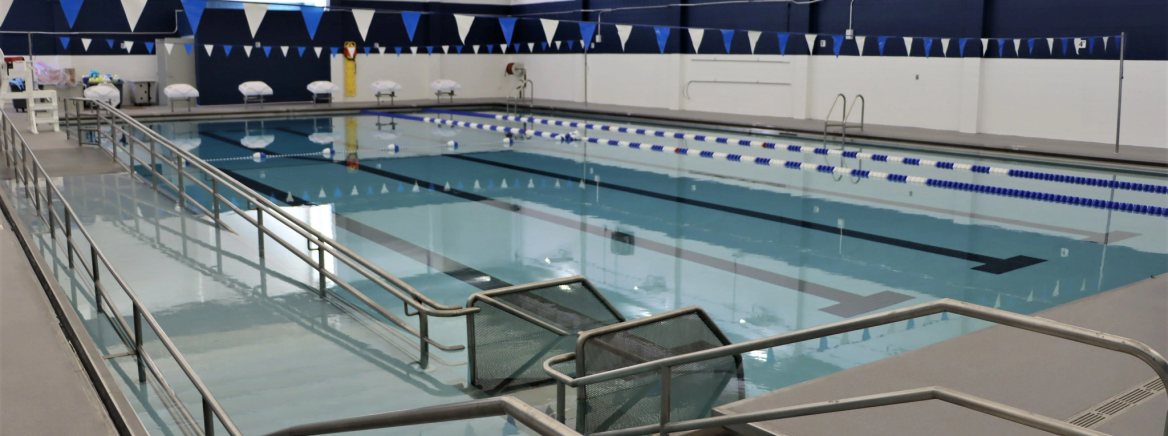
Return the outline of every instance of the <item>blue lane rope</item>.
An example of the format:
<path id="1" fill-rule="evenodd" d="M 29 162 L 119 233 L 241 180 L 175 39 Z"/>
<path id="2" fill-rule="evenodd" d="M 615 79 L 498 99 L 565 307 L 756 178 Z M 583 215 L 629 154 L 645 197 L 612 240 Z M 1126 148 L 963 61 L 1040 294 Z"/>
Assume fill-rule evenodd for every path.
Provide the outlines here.
<path id="1" fill-rule="evenodd" d="M 455 126 L 507 133 L 524 136 L 534 136 L 556 140 L 562 140 L 568 137 L 568 135 L 524 129 L 484 124 L 431 118 L 364 110 L 363 109 L 362 114 L 373 115 L 410 120 L 442 125 Z"/>
<path id="2" fill-rule="evenodd" d="M 553 119 L 487 114 L 436 109 L 426 109 L 427 112 L 432 112 L 516 122 L 522 122 L 625 133 L 646 136 L 666 137 L 737 145 L 767 149 L 784 149 L 791 152 L 810 153 L 843 157 L 852 159 L 899 163 L 912 166 L 929 167 L 1047 181 L 1162 194 L 1168 194 L 1168 186 L 1110 180 L 1005 168 L 878 154 L 794 145 L 783 146 L 770 142 L 690 134 L 674 132 L 613 126 Z"/>
<path id="3" fill-rule="evenodd" d="M 761 157 L 634 142 L 613 140 L 590 137 L 581 140 L 593 143 L 649 151 L 724 160 L 732 162 L 757 164 L 767 166 L 782 167 L 790 169 L 851 176 L 881 180 L 896 183 L 908 183 L 938 188 L 973 192 L 1001 196 L 1120 211 L 1157 216 L 1168 217 L 1168 208 L 1079 197 L 950 181 L 921 177 L 831 166 Z M 404 115 L 383 113 L 372 111 L 361 111 L 365 114 L 379 115 L 438 124 L 456 125 L 474 129 L 500 131 L 498 126 Z M 560 135 L 525 129 L 513 129 L 537 136 L 558 139 Z"/>

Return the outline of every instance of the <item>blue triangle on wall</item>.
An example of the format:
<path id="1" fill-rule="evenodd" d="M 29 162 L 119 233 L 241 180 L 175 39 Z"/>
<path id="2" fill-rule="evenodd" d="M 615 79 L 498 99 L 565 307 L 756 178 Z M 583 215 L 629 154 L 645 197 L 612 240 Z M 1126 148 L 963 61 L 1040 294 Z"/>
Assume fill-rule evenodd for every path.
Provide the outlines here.
<path id="1" fill-rule="evenodd" d="M 71 38 L 69 37 L 60 37 L 61 45 L 62 43 L 63 48 L 68 48 L 69 43 Z"/>
<path id="2" fill-rule="evenodd" d="M 197 33 L 200 21 L 206 5 L 206 1 L 187 0 L 183 0 L 182 3 L 183 10 L 191 27 L 193 33 Z"/>
<path id="3" fill-rule="evenodd" d="M 407 31 L 410 41 L 413 41 L 414 37 L 421 14 L 417 12 L 402 11 L 400 14 Z"/>
<path id="4" fill-rule="evenodd" d="M 324 8 L 303 6 L 301 9 L 302 15 L 311 40 L 314 39 L 320 22 L 323 16 Z"/>
<path id="5" fill-rule="evenodd" d="M 726 52 L 730 54 L 732 40 L 734 35 L 735 30 L 721 30 L 725 46 Z"/>
<path id="6" fill-rule="evenodd" d="M 656 34 L 657 42 L 659 47 L 659 51 L 663 54 L 671 32 L 671 28 L 667 27 L 655 27 L 654 30 Z"/>
<path id="7" fill-rule="evenodd" d="M 586 52 L 588 50 L 589 44 L 592 40 L 595 33 L 596 27 L 596 23 L 586 22 L 579 23 L 579 27 L 581 38 L 584 42 L 583 48 Z M 571 49 L 572 41 L 570 39 L 569 44 L 569 48 Z"/>
<path id="8" fill-rule="evenodd" d="M 517 18 L 512 18 L 500 17 L 499 22 L 504 34 L 505 40 L 507 44 L 511 44 L 511 42 L 514 31 Z"/>
<path id="9" fill-rule="evenodd" d="M 149 53 L 153 53 L 155 44 L 151 42 L 147 42 L 143 44 L 146 46 L 146 47 Z"/>

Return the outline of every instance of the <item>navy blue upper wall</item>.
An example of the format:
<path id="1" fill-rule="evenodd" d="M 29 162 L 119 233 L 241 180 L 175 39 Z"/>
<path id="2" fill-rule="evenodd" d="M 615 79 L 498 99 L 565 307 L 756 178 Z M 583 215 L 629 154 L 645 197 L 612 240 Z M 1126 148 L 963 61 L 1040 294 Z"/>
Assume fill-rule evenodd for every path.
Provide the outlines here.
<path id="1" fill-rule="evenodd" d="M 1032 38 L 1118 35 L 1129 32 L 1127 57 L 1138 60 L 1168 60 L 1168 0 L 944 0 L 860 0 L 855 3 L 854 27 L 858 35 L 966 38 Z M 485 15 L 504 15 L 647 25 L 760 30 L 774 32 L 842 34 L 847 27 L 849 0 L 828 0 L 809 5 L 774 2 L 749 4 L 671 7 L 584 13 L 578 10 L 639 6 L 694 5 L 717 0 L 571 0 L 530 5 L 502 6 L 403 1 L 335 0 L 333 6 Z M 415 40 L 409 42 L 394 14 L 377 14 L 367 43 L 378 42 L 384 45 L 455 45 L 459 43 L 452 16 L 423 15 Z M 58 0 L 15 0 L 2 30 L 70 31 Z M 119 0 L 85 0 L 72 31 L 90 32 L 129 32 Z M 208 9 L 198 36 L 202 39 L 242 45 L 251 42 L 241 9 L 220 10 Z M 34 35 L 35 54 L 101 54 L 124 53 L 105 44 L 104 39 L 150 41 L 163 35 L 131 36 L 85 35 L 95 41 L 87 53 L 75 36 L 69 48 L 63 48 L 56 36 Z M 339 11 L 326 13 L 316 40 L 300 43 L 318 46 L 339 46 L 344 40 L 361 41 L 350 15 Z M 136 31 L 169 32 L 176 26 L 175 11 L 182 8 L 179 0 L 149 0 Z M 258 39 L 266 45 L 307 36 L 302 23 L 275 29 L 266 21 Z M 624 53 L 658 53 L 655 36 L 650 28 L 635 28 Z M 497 44 L 503 42 L 499 26 L 479 21 L 468 37 L 467 44 Z M 522 43 L 546 41 L 536 20 L 519 20 L 513 42 Z M 623 52 L 613 26 L 601 26 L 602 41 L 593 51 L 599 53 Z M 0 48 L 11 55 L 28 53 L 26 35 L 0 35 Z M 665 52 L 693 52 L 688 35 L 674 28 Z M 749 53 L 744 32 L 738 32 L 731 44 L 733 53 Z M 779 53 L 773 33 L 760 40 L 760 53 Z M 557 39 L 578 38 L 576 26 L 565 23 L 556 34 Z M 707 33 L 702 49 L 722 47 L 721 35 Z M 787 53 L 805 53 L 807 49 L 798 34 L 787 47 Z M 1044 43 L 1032 53 L 1024 46 L 1022 54 L 1028 57 L 1052 56 Z M 885 55 L 904 55 L 903 43 L 890 42 Z M 1012 44 L 1004 44 L 1003 57 L 1016 56 Z M 841 54 L 855 54 L 856 46 L 846 42 Z M 245 37 L 226 41 L 220 34 L 240 35 L 240 29 Z M 216 11 L 238 19 L 217 20 Z M 187 28 L 185 19 L 180 11 L 177 26 Z M 136 43 L 134 53 L 145 54 L 145 46 Z M 1113 50 L 1106 55 L 1093 52 L 1091 57 L 1113 57 Z M 915 45 L 912 54 L 923 55 L 923 48 Z M 991 40 L 989 49 L 996 52 L 998 43 Z M 875 50 L 870 38 L 865 53 Z M 972 41 L 979 55 L 980 41 Z M 939 55 L 939 43 L 932 48 Z M 571 51 L 582 50 L 577 43 Z"/>

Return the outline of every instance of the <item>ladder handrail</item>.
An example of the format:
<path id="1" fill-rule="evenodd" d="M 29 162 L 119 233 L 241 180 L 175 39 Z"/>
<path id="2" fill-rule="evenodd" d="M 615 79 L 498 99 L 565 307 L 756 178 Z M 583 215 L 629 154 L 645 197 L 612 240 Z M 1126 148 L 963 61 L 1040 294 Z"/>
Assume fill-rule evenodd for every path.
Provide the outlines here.
<path id="1" fill-rule="evenodd" d="M 861 117 L 859 125 L 859 130 L 863 131 L 865 122 L 866 100 L 862 94 L 856 94 L 850 106 L 848 105 L 846 96 L 842 93 L 838 93 L 825 117 L 824 126 L 824 142 L 827 143 L 828 131 L 830 127 L 841 127 L 841 141 L 846 142 L 846 134 L 849 124 L 850 116 L 854 111 L 856 102 L 861 103 Z M 830 117 L 834 109 L 842 98 L 844 104 L 841 108 L 841 120 L 837 125 L 831 122 Z"/>
<path id="2" fill-rule="evenodd" d="M 856 95 L 844 118 L 845 124 L 850 118 L 851 113 L 854 111 L 854 106 L 858 101 L 861 105 L 861 115 L 859 129 L 863 132 L 866 107 L 866 100 L 862 94 L 856 94 Z"/>
<path id="3" fill-rule="evenodd" d="M 903 308 L 759 339 L 665 358 L 576 378 L 568 376 L 554 369 L 551 365 L 575 359 L 575 353 L 568 353 L 550 358 L 544 364 L 545 371 L 561 385 L 579 387 L 591 384 L 649 372 L 666 372 L 675 366 L 795 343 L 945 312 L 996 323 L 1037 333 L 1061 338 L 1134 356 L 1149 365 L 1164 382 L 1168 383 L 1168 360 L 1146 344 L 1126 338 L 1079 327 L 1043 318 L 1009 312 L 950 299 L 942 299 Z M 1168 436 L 1168 422 L 1165 423 L 1165 435 Z"/>

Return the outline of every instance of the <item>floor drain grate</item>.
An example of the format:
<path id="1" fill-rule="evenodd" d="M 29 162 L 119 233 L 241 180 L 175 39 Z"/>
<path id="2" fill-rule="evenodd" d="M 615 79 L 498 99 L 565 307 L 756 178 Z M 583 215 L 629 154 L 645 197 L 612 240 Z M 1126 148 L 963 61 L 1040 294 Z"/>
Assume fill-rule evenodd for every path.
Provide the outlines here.
<path id="1" fill-rule="evenodd" d="M 1127 410 L 1147 401 L 1165 390 L 1163 380 L 1155 378 L 1100 403 L 1074 416 L 1067 420 L 1070 424 L 1085 428 L 1091 428 L 1111 419 Z"/>

